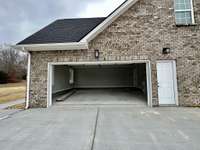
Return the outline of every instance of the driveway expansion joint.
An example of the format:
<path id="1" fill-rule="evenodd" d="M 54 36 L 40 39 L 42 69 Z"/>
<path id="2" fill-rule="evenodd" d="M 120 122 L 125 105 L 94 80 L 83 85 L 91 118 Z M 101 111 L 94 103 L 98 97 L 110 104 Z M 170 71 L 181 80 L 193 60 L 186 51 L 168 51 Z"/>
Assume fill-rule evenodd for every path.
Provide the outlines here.
<path id="1" fill-rule="evenodd" d="M 100 108 L 98 106 L 97 110 L 95 123 L 94 128 L 93 137 L 92 141 L 91 150 L 94 150 L 94 144 L 96 136 L 97 128 L 99 117 Z"/>

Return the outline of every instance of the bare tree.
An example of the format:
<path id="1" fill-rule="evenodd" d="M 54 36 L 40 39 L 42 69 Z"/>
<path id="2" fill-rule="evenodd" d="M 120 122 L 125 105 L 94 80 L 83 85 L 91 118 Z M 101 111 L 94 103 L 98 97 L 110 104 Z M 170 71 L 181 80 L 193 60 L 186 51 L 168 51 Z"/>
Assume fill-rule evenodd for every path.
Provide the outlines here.
<path id="1" fill-rule="evenodd" d="M 11 76 L 13 75 L 18 78 L 21 78 L 26 75 L 26 70 L 27 56 L 26 54 L 19 51 L 15 49 L 9 45 L 5 45 L 7 46 L 0 46 L 0 70 L 6 73 Z"/>

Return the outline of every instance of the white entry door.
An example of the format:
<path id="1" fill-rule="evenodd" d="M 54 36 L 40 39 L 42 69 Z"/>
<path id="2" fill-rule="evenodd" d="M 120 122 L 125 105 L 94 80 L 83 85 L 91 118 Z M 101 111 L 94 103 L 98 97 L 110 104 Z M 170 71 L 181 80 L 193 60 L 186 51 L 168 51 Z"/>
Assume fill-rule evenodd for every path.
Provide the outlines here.
<path id="1" fill-rule="evenodd" d="M 157 63 L 157 72 L 158 88 L 158 92 L 159 104 L 162 105 L 173 105 L 177 104 L 177 97 L 176 80 L 176 74 L 175 61 L 160 61 L 158 62 Z"/>

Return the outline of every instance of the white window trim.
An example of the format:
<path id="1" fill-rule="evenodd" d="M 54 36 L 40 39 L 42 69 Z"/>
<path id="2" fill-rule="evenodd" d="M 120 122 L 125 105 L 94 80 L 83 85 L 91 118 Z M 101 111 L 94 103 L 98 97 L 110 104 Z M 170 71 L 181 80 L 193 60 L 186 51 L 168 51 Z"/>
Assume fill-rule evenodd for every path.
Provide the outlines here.
<path id="1" fill-rule="evenodd" d="M 192 24 L 195 24 L 194 11 L 194 9 L 193 0 L 191 0 L 191 12 L 192 20 Z"/>
<path id="2" fill-rule="evenodd" d="M 195 24 L 194 12 L 193 1 L 194 0 L 190 0 L 191 4 L 191 9 L 188 9 L 176 10 L 176 5 L 175 7 L 176 3 L 174 5 L 175 9 L 175 13 L 178 12 L 190 12 L 191 14 L 192 24 Z M 175 23 L 178 25 L 179 25 L 179 24 Z M 180 25 L 181 25 L 182 24 L 180 24 Z M 189 23 L 189 25 L 190 25 L 190 24 Z"/>

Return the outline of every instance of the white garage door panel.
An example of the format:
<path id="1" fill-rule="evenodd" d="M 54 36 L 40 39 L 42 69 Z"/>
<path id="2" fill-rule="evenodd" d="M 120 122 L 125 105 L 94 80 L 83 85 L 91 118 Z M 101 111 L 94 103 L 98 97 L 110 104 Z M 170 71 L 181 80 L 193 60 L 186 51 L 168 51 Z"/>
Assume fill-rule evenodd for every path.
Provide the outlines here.
<path id="1" fill-rule="evenodd" d="M 158 90 L 159 104 L 162 105 L 167 105 L 176 104 L 175 92 L 174 81 L 175 77 L 174 79 L 173 61 L 167 61 L 165 62 L 158 62 L 157 65 L 157 70 L 158 86 Z"/>

